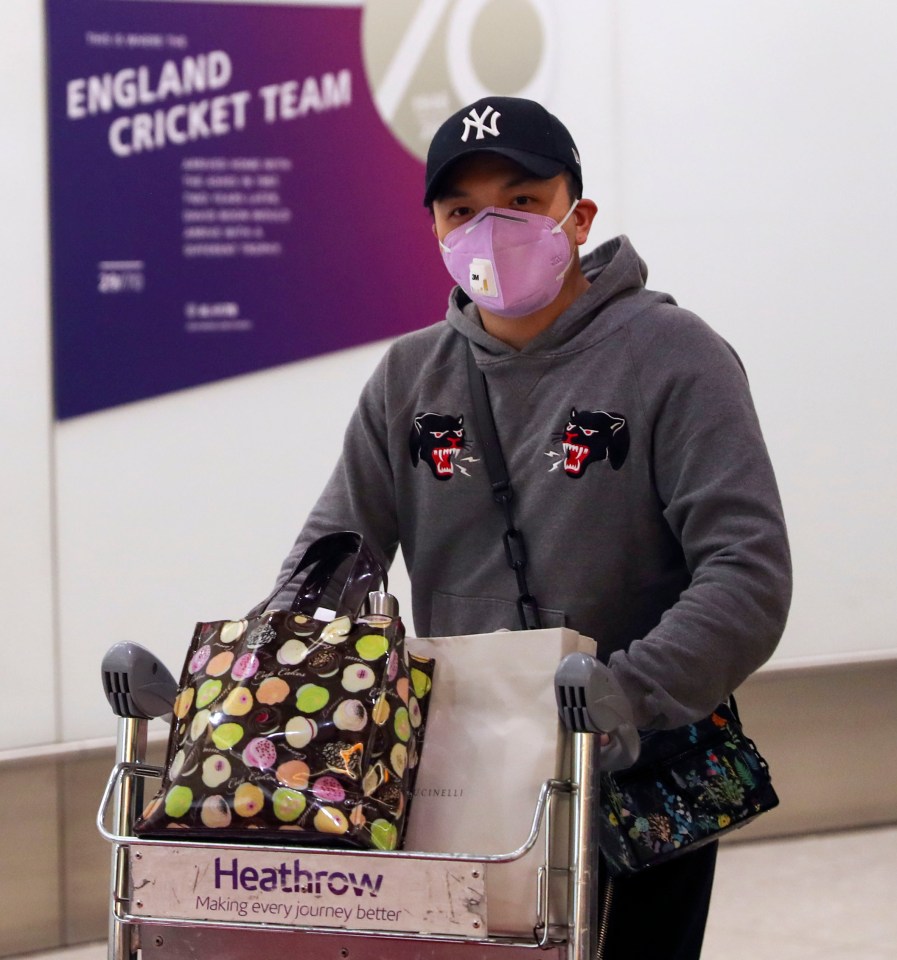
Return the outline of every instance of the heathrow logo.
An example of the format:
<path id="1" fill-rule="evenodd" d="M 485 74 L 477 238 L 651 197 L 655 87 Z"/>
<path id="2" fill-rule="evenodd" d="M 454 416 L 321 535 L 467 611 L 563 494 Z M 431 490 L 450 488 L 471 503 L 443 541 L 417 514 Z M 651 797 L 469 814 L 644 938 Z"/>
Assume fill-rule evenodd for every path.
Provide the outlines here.
<path id="1" fill-rule="evenodd" d="M 495 137 L 499 136 L 499 131 L 497 127 L 497 122 L 501 115 L 498 111 L 494 111 L 492 107 L 487 105 L 480 116 L 474 108 L 470 109 L 469 116 L 463 117 L 464 130 L 461 141 L 466 143 L 472 129 L 476 129 L 476 140 L 484 140 L 486 132 Z M 489 126 L 485 124 L 491 113 L 491 118 Z"/>

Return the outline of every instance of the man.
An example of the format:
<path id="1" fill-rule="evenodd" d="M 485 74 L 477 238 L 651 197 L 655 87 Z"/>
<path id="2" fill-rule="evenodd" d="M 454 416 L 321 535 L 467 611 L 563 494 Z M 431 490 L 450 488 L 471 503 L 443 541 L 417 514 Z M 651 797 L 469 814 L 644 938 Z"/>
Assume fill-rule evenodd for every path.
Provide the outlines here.
<path id="1" fill-rule="evenodd" d="M 646 268 L 626 237 L 618 237 L 579 259 L 598 208 L 583 197 L 580 157 L 567 129 L 537 103 L 493 96 L 460 110 L 437 131 L 428 154 L 424 202 L 432 209 L 434 235 L 455 281 L 446 319 L 394 342 L 363 391 L 335 471 L 283 568 L 285 572 L 311 540 L 336 529 L 357 529 L 389 560 L 400 544 L 411 578 L 414 622 L 417 635 L 452 635 L 517 627 L 518 586 L 501 546 L 506 520 L 492 499 L 481 439 L 474 428 L 466 368 L 469 350 L 484 376 L 514 491 L 514 518 L 528 546 L 527 580 L 544 626 L 567 625 L 597 640 L 598 655 L 607 662 L 630 700 L 640 728 L 671 728 L 703 718 L 771 654 L 782 633 L 790 598 L 790 562 L 780 502 L 743 371 L 731 347 L 669 296 L 645 289 Z M 607 956 L 659 960 L 699 957 L 717 849 L 712 845 L 614 886 Z"/>

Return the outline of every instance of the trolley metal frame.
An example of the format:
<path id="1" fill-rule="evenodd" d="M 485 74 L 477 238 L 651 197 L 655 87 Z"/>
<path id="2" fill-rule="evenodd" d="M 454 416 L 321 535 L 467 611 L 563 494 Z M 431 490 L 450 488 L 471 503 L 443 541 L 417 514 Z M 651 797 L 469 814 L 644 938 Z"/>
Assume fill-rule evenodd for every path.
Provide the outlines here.
<path id="1" fill-rule="evenodd" d="M 133 825 L 141 806 L 145 778 L 159 778 L 163 770 L 145 763 L 148 720 L 120 716 L 116 760 L 96 818 L 101 835 L 112 844 L 111 903 L 109 926 L 109 960 L 157 960 L 179 960 L 213 956 L 218 960 L 240 960 L 253 953 L 267 958 L 300 957 L 304 960 L 450 960 L 522 960 L 534 950 L 548 951 L 558 960 L 586 960 L 596 955 L 598 922 L 598 847 L 594 817 L 598 807 L 599 747 L 593 733 L 571 732 L 571 770 L 568 780 L 547 780 L 540 791 L 529 835 L 519 849 L 498 855 L 337 850 L 291 845 L 156 840 L 134 836 Z M 244 857 L 275 855 L 307 858 L 344 858 L 348 870 L 356 857 L 406 872 L 411 882 L 423 870 L 444 871 L 446 887 L 463 875 L 469 883 L 464 902 L 470 911 L 470 923 L 465 933 L 405 931 L 223 918 L 212 916 L 186 918 L 148 911 L 132 878 L 144 865 L 141 861 L 180 854 L 193 847 L 199 855 L 232 850 Z M 486 874 L 526 855 L 542 836 L 545 857 L 533 881 L 537 886 L 537 923 L 531 937 L 490 934 L 487 923 L 478 919 L 485 893 Z M 553 858 L 557 829 L 568 828 L 568 852 L 564 866 L 557 866 Z M 567 794 L 568 823 L 559 818 L 557 798 Z M 565 874 L 565 904 L 555 895 L 556 879 Z M 111 807 L 112 829 L 107 828 Z"/>

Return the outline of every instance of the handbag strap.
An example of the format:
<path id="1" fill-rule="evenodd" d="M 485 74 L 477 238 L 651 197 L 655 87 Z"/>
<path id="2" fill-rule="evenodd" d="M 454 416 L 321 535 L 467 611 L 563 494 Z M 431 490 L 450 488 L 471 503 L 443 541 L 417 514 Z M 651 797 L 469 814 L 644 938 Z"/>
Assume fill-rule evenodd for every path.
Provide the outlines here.
<path id="1" fill-rule="evenodd" d="M 386 570 L 373 554 L 359 533 L 352 531 L 340 531 L 322 537 L 312 542 L 302 555 L 285 581 L 279 582 L 270 596 L 246 615 L 252 617 L 267 609 L 274 597 L 294 581 L 302 571 L 309 570 L 299 586 L 289 611 L 313 616 L 329 587 L 334 594 L 336 587 L 341 590 L 333 606 L 337 617 L 346 615 L 355 620 L 360 613 L 369 593 L 382 584 L 385 591 L 388 582 Z"/>
<path id="2" fill-rule="evenodd" d="M 326 598 L 328 607 L 332 603 L 337 617 L 348 616 L 353 619 L 359 616 L 369 593 L 388 583 L 386 572 L 373 555 L 360 534 L 352 531 L 342 531 L 321 537 L 309 546 L 294 572 L 293 577 L 306 568 L 311 568 L 299 588 L 291 606 L 291 612 L 312 616 Z"/>
<path id="3" fill-rule="evenodd" d="M 531 594 L 526 579 L 527 557 L 523 534 L 514 524 L 512 504 L 513 492 L 509 475 L 498 437 L 485 376 L 478 370 L 472 348 L 468 342 L 467 361 L 468 380 L 473 402 L 473 416 L 491 485 L 493 498 L 502 510 L 506 526 L 502 539 L 508 564 L 515 574 L 519 593 L 517 601 L 518 616 L 523 629 L 541 629 L 541 621 L 536 598 Z"/>

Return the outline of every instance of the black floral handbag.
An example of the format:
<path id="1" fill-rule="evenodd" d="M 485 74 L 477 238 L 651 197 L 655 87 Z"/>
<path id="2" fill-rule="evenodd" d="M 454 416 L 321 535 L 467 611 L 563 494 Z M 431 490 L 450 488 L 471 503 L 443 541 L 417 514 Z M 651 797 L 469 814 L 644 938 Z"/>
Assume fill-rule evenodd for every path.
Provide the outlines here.
<path id="1" fill-rule="evenodd" d="M 599 818 L 599 843 L 610 873 L 615 876 L 633 874 L 676 857 L 745 824 L 778 805 L 779 801 L 771 783 L 768 765 L 751 740 L 743 733 L 733 699 L 730 706 L 721 704 L 706 720 L 668 731 L 641 731 L 641 753 L 636 764 L 625 770 L 601 775 L 601 808 Z"/>

